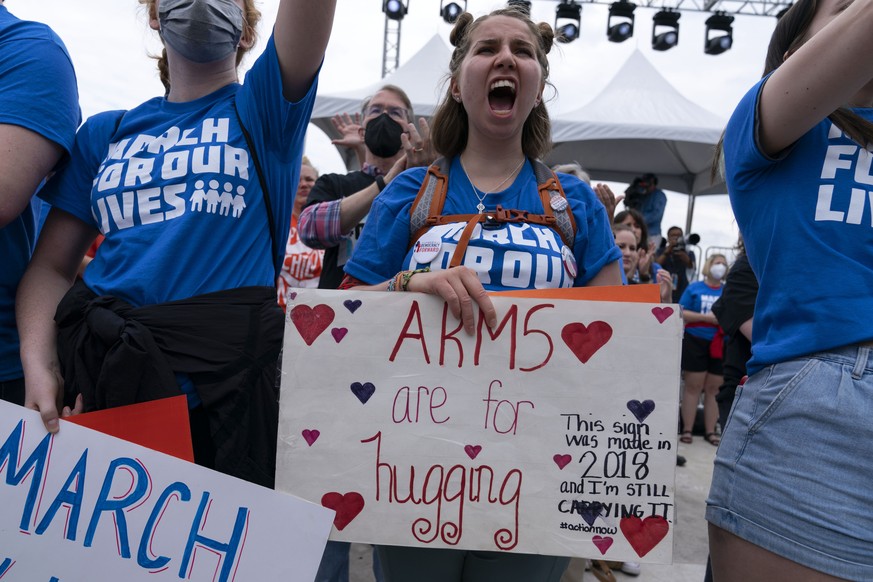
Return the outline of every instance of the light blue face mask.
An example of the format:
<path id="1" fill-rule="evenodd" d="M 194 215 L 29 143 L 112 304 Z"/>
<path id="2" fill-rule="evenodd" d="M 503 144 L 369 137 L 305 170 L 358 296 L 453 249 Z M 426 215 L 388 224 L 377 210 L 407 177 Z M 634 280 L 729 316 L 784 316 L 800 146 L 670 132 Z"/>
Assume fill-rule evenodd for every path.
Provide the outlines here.
<path id="1" fill-rule="evenodd" d="M 236 51 L 241 37 L 243 26 L 243 11 L 233 0 L 160 0 L 158 13 L 162 38 L 173 49 L 184 57 L 194 62 L 203 63 L 213 62 L 224 58 Z"/>

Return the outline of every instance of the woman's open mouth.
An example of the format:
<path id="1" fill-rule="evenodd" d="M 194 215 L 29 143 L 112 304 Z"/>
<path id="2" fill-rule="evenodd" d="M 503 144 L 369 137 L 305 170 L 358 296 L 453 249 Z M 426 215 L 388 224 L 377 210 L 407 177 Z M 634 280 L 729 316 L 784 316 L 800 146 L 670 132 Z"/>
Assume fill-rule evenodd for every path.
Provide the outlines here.
<path id="1" fill-rule="evenodd" d="M 492 111 L 500 115 L 506 115 L 510 113 L 514 105 L 516 94 L 516 86 L 514 81 L 508 80 L 499 80 L 493 82 L 490 87 L 488 97 L 489 104 Z"/>

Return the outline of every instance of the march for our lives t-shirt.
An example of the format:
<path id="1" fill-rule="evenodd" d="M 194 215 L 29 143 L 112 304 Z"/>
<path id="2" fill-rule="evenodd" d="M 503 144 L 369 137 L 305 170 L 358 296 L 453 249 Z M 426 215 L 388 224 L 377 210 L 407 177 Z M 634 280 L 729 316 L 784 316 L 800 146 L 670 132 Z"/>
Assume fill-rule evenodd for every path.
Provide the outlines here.
<path id="1" fill-rule="evenodd" d="M 697 281 L 692 283 L 686 288 L 681 297 L 679 303 L 685 309 L 703 314 L 709 313 L 713 304 L 718 300 L 722 293 L 723 289 L 721 285 L 717 287 L 712 287 L 701 281 Z M 718 328 L 718 326 L 708 324 L 699 323 L 686 325 L 685 330 L 690 335 L 710 341 L 714 338 Z"/>
<path id="2" fill-rule="evenodd" d="M 776 160 L 762 153 L 756 139 L 758 99 L 765 80 L 760 81 L 744 96 L 727 126 L 724 143 L 727 184 L 734 213 L 743 237 L 749 261 L 760 283 L 754 317 L 752 358 L 747 366 L 750 375 L 767 365 L 807 354 L 873 339 L 873 216 L 873 153 L 850 140 L 828 118 L 818 123 Z M 873 122 L 873 109 L 859 108 L 852 111 Z"/>
<path id="3" fill-rule="evenodd" d="M 244 85 L 232 84 L 194 101 L 174 104 L 161 96 L 127 112 L 109 112 L 91 117 L 78 133 L 71 164 L 56 180 L 51 181 L 43 196 L 55 206 L 98 228 L 106 237 L 83 280 L 94 293 L 118 296 L 135 306 L 150 305 L 241 286 L 260 285 L 273 286 L 287 238 L 305 134 L 316 92 L 315 81 L 302 101 L 292 103 L 285 101 L 273 38 L 246 76 Z M 276 252 L 273 259 L 263 192 L 233 104 L 254 143 L 268 187 L 272 205 Z"/>
<path id="4" fill-rule="evenodd" d="M 574 247 L 565 251 L 573 254 L 573 262 L 564 256 L 561 235 L 553 228 L 527 223 L 503 224 L 490 228 L 477 225 L 474 229 L 462 263 L 476 272 L 487 290 L 509 290 L 569 287 L 586 285 L 605 265 L 620 259 L 621 255 L 615 243 L 605 210 L 590 187 L 573 176 L 558 174 L 576 223 Z M 344 268 L 348 274 L 371 285 L 390 279 L 400 270 L 428 267 L 434 270 L 447 269 L 466 222 L 433 226 L 419 241 L 428 241 L 433 249 L 438 249 L 432 258 L 417 254 L 410 242 L 410 209 L 425 176 L 426 168 L 415 168 L 398 175 L 374 201 L 365 227 L 351 260 Z M 493 211 L 498 204 L 508 209 L 525 210 L 534 214 L 543 214 L 543 206 L 532 167 L 528 161 L 510 187 L 503 191 L 487 195 L 484 200 L 487 209 Z M 452 161 L 443 215 L 475 213 L 478 200 L 457 158 Z M 575 274 L 566 266 L 569 262 L 575 263 Z"/>

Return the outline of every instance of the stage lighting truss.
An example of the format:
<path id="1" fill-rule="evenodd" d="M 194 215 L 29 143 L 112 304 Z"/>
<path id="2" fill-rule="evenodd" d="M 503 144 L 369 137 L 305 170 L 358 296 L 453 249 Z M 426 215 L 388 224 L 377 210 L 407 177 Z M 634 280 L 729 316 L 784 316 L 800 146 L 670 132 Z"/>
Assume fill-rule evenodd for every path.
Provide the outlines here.
<path id="1" fill-rule="evenodd" d="M 408 11 L 409 0 L 384 0 L 383 3 L 382 10 L 388 19 L 400 21 L 404 18 Z"/>
<path id="2" fill-rule="evenodd" d="M 555 30 L 555 40 L 564 43 L 568 43 L 577 39 L 580 33 L 581 15 L 581 6 L 573 0 L 562 0 L 556 9 Z"/>
<path id="3" fill-rule="evenodd" d="M 672 9 L 660 10 L 653 18 L 652 39 L 652 46 L 653 50 L 664 51 L 668 50 L 678 44 L 679 36 L 679 20 L 682 14 Z"/>
<path id="4" fill-rule="evenodd" d="M 467 10 L 467 1 L 463 0 L 463 7 L 455 2 L 447 2 L 446 0 L 442 0 L 440 10 L 440 15 L 445 22 L 449 24 L 455 23 L 461 14 Z"/>
<path id="5" fill-rule="evenodd" d="M 634 12 L 636 5 L 624 0 L 610 4 L 607 26 L 607 36 L 609 41 L 618 43 L 624 41 L 633 36 L 634 28 Z"/>
<path id="6" fill-rule="evenodd" d="M 704 52 L 710 55 L 717 55 L 723 53 L 731 48 L 733 43 L 732 32 L 732 23 L 735 17 L 727 15 L 723 12 L 717 12 L 706 20 L 706 24 Z"/>

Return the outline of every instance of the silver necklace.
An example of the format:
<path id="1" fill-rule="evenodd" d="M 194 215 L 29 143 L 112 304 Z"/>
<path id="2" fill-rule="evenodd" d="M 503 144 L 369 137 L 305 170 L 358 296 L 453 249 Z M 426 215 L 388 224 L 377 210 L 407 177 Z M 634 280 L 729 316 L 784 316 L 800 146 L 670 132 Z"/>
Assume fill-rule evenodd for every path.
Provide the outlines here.
<path id="1" fill-rule="evenodd" d="M 464 166 L 462 159 L 459 156 L 459 161 L 465 174 L 466 178 L 479 202 L 477 205 L 478 214 L 483 214 L 485 210 L 484 199 L 490 194 L 500 190 L 502 186 L 514 176 L 524 163 L 526 158 L 522 158 L 521 161 L 504 180 L 490 191 L 488 192 L 482 192 L 481 197 L 479 194 L 480 190 L 473 184 L 468 172 Z"/>

